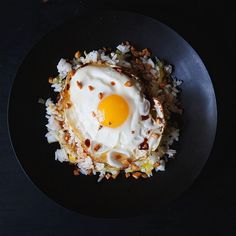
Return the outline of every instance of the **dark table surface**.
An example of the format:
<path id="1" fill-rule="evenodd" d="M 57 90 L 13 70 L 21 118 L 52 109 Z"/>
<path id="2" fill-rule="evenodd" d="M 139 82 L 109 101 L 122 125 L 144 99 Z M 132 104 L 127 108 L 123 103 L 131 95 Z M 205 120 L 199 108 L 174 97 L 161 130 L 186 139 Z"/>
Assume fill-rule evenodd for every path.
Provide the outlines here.
<path id="1" fill-rule="evenodd" d="M 0 130 L 0 235 L 91 235 L 95 233 L 99 235 L 199 235 L 236 235 L 236 204 L 235 185 L 236 159 L 234 151 L 233 137 L 235 126 L 235 107 L 236 107 L 234 74 L 235 62 L 233 55 L 233 46 L 235 42 L 235 36 L 234 13 L 233 8 L 222 2 L 218 6 L 196 1 L 186 4 L 179 2 L 174 3 L 170 1 L 162 2 L 147 0 L 141 3 L 137 1 L 126 1 L 112 2 L 103 0 L 99 1 L 52 0 L 44 1 L 38 0 L 20 1 L 0 1 L 0 22 L 1 26 L 0 49 L 0 113 L 1 117 Z M 18 67 L 25 56 L 35 43 L 46 33 L 66 20 L 81 14 L 90 14 L 92 9 L 119 10 L 125 10 L 137 12 L 154 17 L 170 26 L 186 39 L 199 54 L 209 71 L 216 92 L 218 108 L 218 128 L 214 147 L 207 163 L 200 175 L 194 183 L 181 197 L 153 216 L 124 219 L 96 219 L 74 213 L 57 205 L 36 189 L 23 173 L 15 158 L 9 142 L 7 127 L 7 103 L 10 87 Z"/>

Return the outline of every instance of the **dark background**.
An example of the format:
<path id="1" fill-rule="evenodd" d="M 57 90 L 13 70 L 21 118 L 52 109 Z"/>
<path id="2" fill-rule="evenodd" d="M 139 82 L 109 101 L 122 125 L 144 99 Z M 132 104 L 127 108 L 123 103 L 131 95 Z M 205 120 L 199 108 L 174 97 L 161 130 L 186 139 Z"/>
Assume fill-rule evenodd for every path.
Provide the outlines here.
<path id="1" fill-rule="evenodd" d="M 0 235 L 103 235 L 236 235 L 236 197 L 235 190 L 236 156 L 234 150 L 234 132 L 236 119 L 235 114 L 236 103 L 235 94 L 235 59 L 233 53 L 233 48 L 235 40 L 234 8 L 224 1 L 219 4 L 195 1 L 187 3 L 179 1 L 166 1 L 162 2 L 145 0 L 141 2 L 135 1 L 97 1 L 53 0 L 43 1 L 39 0 L 23 1 L 0 1 L 0 113 L 1 117 L 0 124 Z M 35 188 L 23 173 L 15 158 L 9 143 L 7 128 L 7 101 L 10 87 L 18 67 L 23 59 L 36 42 L 46 33 L 66 20 L 82 14 L 91 14 L 91 10 L 97 9 L 128 10 L 151 16 L 170 26 L 186 39 L 199 54 L 206 66 L 212 79 L 216 94 L 218 109 L 218 128 L 214 147 L 207 163 L 200 175 L 191 187 L 179 198 L 154 216 L 150 216 L 126 219 L 96 219 L 74 213 L 59 206 L 53 202 Z M 27 134 L 21 134 L 23 138 Z"/>

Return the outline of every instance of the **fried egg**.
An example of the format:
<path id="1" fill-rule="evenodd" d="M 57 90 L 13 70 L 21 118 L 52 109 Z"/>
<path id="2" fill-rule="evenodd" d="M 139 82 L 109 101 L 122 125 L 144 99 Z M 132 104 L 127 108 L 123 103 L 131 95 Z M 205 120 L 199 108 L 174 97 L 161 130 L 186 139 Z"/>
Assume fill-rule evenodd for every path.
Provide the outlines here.
<path id="1" fill-rule="evenodd" d="M 126 75 L 116 68 L 108 65 L 88 64 L 78 69 L 72 77 L 66 81 L 67 90 L 67 101 L 70 105 L 65 108 L 64 117 L 67 126 L 70 127 L 81 142 L 87 153 L 92 157 L 95 162 L 102 162 L 114 167 L 122 169 L 125 165 L 125 160 L 136 160 L 145 156 L 156 150 L 160 142 L 164 128 L 165 122 L 162 107 L 158 101 L 154 99 L 152 109 L 149 101 L 143 93 L 141 87 L 135 77 Z M 150 109 L 154 110 L 155 116 L 154 116 Z"/>

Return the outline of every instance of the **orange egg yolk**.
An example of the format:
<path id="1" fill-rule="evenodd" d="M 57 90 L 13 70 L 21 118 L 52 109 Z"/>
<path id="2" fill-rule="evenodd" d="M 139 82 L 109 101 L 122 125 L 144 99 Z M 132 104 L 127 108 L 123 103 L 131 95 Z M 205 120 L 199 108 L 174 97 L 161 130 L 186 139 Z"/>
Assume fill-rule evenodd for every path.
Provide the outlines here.
<path id="1" fill-rule="evenodd" d="M 100 124 L 111 128 L 115 128 L 123 124 L 127 118 L 129 114 L 129 107 L 127 101 L 122 97 L 118 95 L 114 94 L 106 97 L 100 102 L 98 106 L 98 110 L 102 117 L 101 121 L 100 119 Z"/>

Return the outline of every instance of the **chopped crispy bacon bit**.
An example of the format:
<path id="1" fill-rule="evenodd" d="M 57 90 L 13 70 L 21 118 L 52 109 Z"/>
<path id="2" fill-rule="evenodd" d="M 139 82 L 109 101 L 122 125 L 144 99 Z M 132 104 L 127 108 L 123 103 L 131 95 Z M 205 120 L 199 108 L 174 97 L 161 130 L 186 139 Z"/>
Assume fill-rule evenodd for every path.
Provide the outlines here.
<path id="1" fill-rule="evenodd" d="M 130 162 L 126 159 L 120 161 L 124 168 L 127 168 L 130 164 Z"/>
<path id="2" fill-rule="evenodd" d="M 66 108 L 70 109 L 69 108 L 73 105 L 70 103 L 66 103 Z"/>
<path id="3" fill-rule="evenodd" d="M 163 120 L 162 118 L 158 117 L 156 119 L 156 123 L 161 124 Z"/>
<path id="4" fill-rule="evenodd" d="M 136 132 L 132 130 L 131 133 L 134 134 Z"/>
<path id="5" fill-rule="evenodd" d="M 135 165 L 137 164 L 132 163 L 131 165 L 131 169 L 134 171 L 136 171 L 140 169 L 139 166 Z"/>
<path id="6" fill-rule="evenodd" d="M 99 130 L 104 126 L 100 125 L 98 129 Z"/>
<path id="7" fill-rule="evenodd" d="M 143 116 L 142 114 L 141 117 L 142 122 L 143 121 L 149 119 L 149 115 Z"/>
<path id="8" fill-rule="evenodd" d="M 105 176 L 106 179 L 109 179 L 111 176 L 110 172 L 109 174 L 108 172 Z"/>
<path id="9" fill-rule="evenodd" d="M 89 149 L 90 145 L 90 140 L 88 139 L 85 140 L 85 144 Z"/>
<path id="10" fill-rule="evenodd" d="M 97 151 L 101 148 L 101 145 L 100 144 L 96 144 L 94 147 L 94 151 L 98 152 Z"/>
<path id="11" fill-rule="evenodd" d="M 100 92 L 98 95 L 99 99 L 102 99 L 104 95 L 104 93 Z"/>
<path id="12" fill-rule="evenodd" d="M 111 125 L 113 123 L 109 121 L 108 124 Z"/>
<path id="13" fill-rule="evenodd" d="M 83 87 L 81 82 L 77 81 L 77 85 L 81 90 L 82 88 Z"/>
<path id="14" fill-rule="evenodd" d="M 130 177 L 130 173 L 125 173 L 125 177 L 127 178 Z"/>
<path id="15" fill-rule="evenodd" d="M 141 55 L 141 56 L 145 56 L 149 57 L 151 55 L 150 51 L 146 48 L 142 50 Z"/>
<path id="16" fill-rule="evenodd" d="M 66 90 L 69 90 L 70 86 L 70 84 L 67 84 L 66 86 Z"/>
<path id="17" fill-rule="evenodd" d="M 117 172 L 117 173 L 112 175 L 112 178 L 115 179 L 116 179 L 117 175 L 118 177 L 119 172 Z"/>
<path id="18" fill-rule="evenodd" d="M 131 175 L 136 179 L 137 179 L 143 174 L 140 172 L 136 172 Z"/>
<path id="19" fill-rule="evenodd" d="M 148 178 L 148 175 L 144 173 L 142 173 L 142 177 L 144 178 Z"/>
<path id="20" fill-rule="evenodd" d="M 156 163 L 153 165 L 156 169 L 156 167 L 160 166 L 160 163 Z"/>
<path id="21" fill-rule="evenodd" d="M 74 175 L 77 176 L 80 174 L 79 169 L 74 169 L 73 172 Z"/>
<path id="22" fill-rule="evenodd" d="M 76 57 L 74 58 L 78 58 L 76 59 L 80 58 L 81 54 L 80 51 L 77 51 L 74 56 Z"/>
<path id="23" fill-rule="evenodd" d="M 132 87 L 133 86 L 133 82 L 130 81 L 126 81 L 124 85 L 124 86 L 128 87 Z"/>
<path id="24" fill-rule="evenodd" d="M 70 138 L 70 134 L 67 132 L 66 131 L 64 138 L 67 143 Z"/>
<path id="25" fill-rule="evenodd" d="M 94 87 L 90 85 L 88 87 L 90 91 L 94 90 Z"/>
<path id="26" fill-rule="evenodd" d="M 151 136 L 155 138 L 159 138 L 160 136 L 160 134 L 154 133 L 152 133 Z"/>
<path id="27" fill-rule="evenodd" d="M 113 81 L 111 81 L 111 85 L 114 86 L 115 86 L 115 82 Z"/>
<path id="28" fill-rule="evenodd" d="M 53 77 L 49 77 L 48 80 L 48 81 L 51 85 L 53 82 L 54 77 L 53 79 Z"/>
<path id="29" fill-rule="evenodd" d="M 149 140 L 146 138 L 144 138 L 143 144 L 142 142 L 139 146 L 139 150 L 148 150 L 149 148 L 149 146 L 147 142 Z"/>

